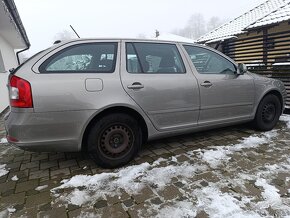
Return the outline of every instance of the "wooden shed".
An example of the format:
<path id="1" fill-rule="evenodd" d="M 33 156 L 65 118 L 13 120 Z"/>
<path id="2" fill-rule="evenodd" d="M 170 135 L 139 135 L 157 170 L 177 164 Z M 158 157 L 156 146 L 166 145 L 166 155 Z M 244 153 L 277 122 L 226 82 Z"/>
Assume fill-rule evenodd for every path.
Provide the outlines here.
<path id="1" fill-rule="evenodd" d="M 289 109 L 290 107 L 290 0 L 269 0 L 231 21 L 221 26 L 199 38 L 197 42 L 206 44 L 219 50 L 232 58 L 239 63 L 245 63 L 251 72 L 257 73 L 265 76 L 279 79 L 283 81 L 286 87 L 288 96 L 286 104 Z"/>

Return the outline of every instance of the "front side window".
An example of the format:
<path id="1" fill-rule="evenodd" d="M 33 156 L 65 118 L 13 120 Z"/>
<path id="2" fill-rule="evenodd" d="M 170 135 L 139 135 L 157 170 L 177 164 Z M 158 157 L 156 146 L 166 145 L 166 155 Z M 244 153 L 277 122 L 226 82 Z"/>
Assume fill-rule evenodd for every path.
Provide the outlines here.
<path id="1" fill-rule="evenodd" d="M 143 43 L 126 43 L 127 70 L 130 73 L 185 73 L 185 68 L 180 55 L 176 46 L 172 44 Z"/>
<path id="2" fill-rule="evenodd" d="M 188 54 L 197 71 L 201 74 L 232 74 L 236 73 L 236 68 L 233 63 L 230 62 L 230 61 L 216 53 L 207 49 L 193 46 L 186 46 L 188 45 L 184 46 L 184 47 Z"/>
<path id="3" fill-rule="evenodd" d="M 44 62 L 40 67 L 40 72 L 47 73 L 106 73 L 110 73 L 114 72 L 115 68 L 116 61 L 117 43 L 90 43 L 84 44 L 76 45 L 69 47 L 57 53 Z"/>

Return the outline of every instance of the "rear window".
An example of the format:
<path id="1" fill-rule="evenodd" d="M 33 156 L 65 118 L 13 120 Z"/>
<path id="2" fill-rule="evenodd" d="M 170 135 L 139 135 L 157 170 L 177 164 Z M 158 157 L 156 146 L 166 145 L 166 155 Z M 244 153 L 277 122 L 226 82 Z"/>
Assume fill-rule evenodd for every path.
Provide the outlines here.
<path id="1" fill-rule="evenodd" d="M 87 43 L 85 44 L 75 45 L 64 49 L 46 60 L 40 67 L 39 71 L 42 73 L 111 73 L 115 71 L 116 59 L 117 47 L 117 43 Z"/>

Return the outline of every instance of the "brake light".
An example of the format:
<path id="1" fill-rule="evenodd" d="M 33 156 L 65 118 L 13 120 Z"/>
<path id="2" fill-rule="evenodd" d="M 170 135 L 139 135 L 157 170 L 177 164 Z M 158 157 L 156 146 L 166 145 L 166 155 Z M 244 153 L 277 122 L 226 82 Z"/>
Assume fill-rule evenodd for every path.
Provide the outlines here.
<path id="1" fill-rule="evenodd" d="M 10 103 L 11 107 L 22 108 L 32 108 L 33 106 L 32 93 L 31 86 L 29 82 L 21 78 L 14 75 L 12 75 L 10 79 L 9 86 L 9 91 Z"/>

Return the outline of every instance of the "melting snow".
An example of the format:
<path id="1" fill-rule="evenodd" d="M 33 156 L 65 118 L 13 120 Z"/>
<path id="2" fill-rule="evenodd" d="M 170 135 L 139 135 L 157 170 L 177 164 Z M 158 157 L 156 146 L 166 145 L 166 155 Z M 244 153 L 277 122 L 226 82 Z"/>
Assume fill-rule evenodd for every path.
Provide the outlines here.
<path id="1" fill-rule="evenodd" d="M 42 185 L 44 186 L 39 186 L 35 188 L 36 191 L 40 191 L 48 187 L 48 185 Z"/>
<path id="2" fill-rule="evenodd" d="M 290 116 L 288 115 L 283 115 L 280 117 L 280 121 L 286 122 L 287 128 L 290 128 Z"/>
<path id="3" fill-rule="evenodd" d="M 17 210 L 13 207 L 10 207 L 7 209 L 9 213 L 13 213 Z"/>
<path id="4" fill-rule="evenodd" d="M 0 177 L 5 175 L 9 173 L 9 171 L 5 169 L 6 165 L 5 163 L 4 165 L 0 165 Z"/>
<path id="5" fill-rule="evenodd" d="M 20 179 L 16 176 L 18 175 L 16 175 L 12 177 L 11 180 L 14 181 L 18 181 Z"/>
<path id="6" fill-rule="evenodd" d="M 7 138 L 3 138 L 0 140 L 0 144 L 4 144 L 8 143 Z"/>
<path id="7" fill-rule="evenodd" d="M 236 174 L 235 178 L 228 177 L 224 178 L 219 174 L 219 170 L 230 170 L 229 161 L 235 152 L 241 153 L 240 151 L 247 152 L 247 149 L 256 148 L 264 144 L 273 144 L 273 139 L 278 136 L 278 132 L 275 130 L 269 132 L 253 135 L 242 140 L 238 143 L 232 145 L 208 147 L 204 149 L 195 150 L 186 154 L 189 160 L 182 162 L 178 161 L 178 156 L 167 159 L 159 159 L 151 164 L 145 163 L 138 165 L 126 167 L 110 172 L 93 175 L 78 175 L 66 180 L 62 180 L 62 185 L 51 190 L 55 198 L 55 202 L 75 204 L 80 206 L 85 204 L 92 205 L 100 198 L 105 198 L 108 196 L 121 196 L 124 191 L 130 195 L 138 194 L 144 188 L 148 186 L 155 192 L 158 192 L 165 188 L 167 184 L 171 183 L 173 178 L 178 178 L 187 189 L 180 190 L 187 199 L 194 199 L 194 203 L 186 200 L 169 202 L 159 205 L 150 205 L 145 212 L 158 217 L 193 217 L 197 215 L 199 211 L 204 211 L 211 217 L 255 217 L 270 216 L 265 209 L 270 206 L 274 208 L 281 209 L 285 216 L 290 214 L 289 200 L 285 202 L 280 196 L 278 189 L 269 182 L 278 172 L 287 173 L 290 169 L 290 158 L 285 154 L 284 162 L 278 162 L 272 165 L 265 163 L 262 168 L 256 168 L 252 169 L 251 173 L 244 171 Z M 249 181 L 254 181 L 256 187 L 261 190 L 261 198 L 250 196 L 246 194 L 222 191 L 222 188 L 228 187 L 237 186 L 246 192 L 245 184 L 249 184 Z M 209 186 L 202 187 L 199 182 L 194 180 L 196 174 L 209 171 L 221 177 L 219 182 L 213 183 L 209 183 Z M 282 116 L 281 121 L 286 122 L 288 128 L 290 128 L 290 116 Z M 195 190 L 189 194 L 183 190 Z M 223 165 L 223 167 L 216 170 L 211 169 Z M 276 148 L 273 145 L 271 149 Z M 288 182 L 288 177 L 285 182 Z"/>
<path id="8" fill-rule="evenodd" d="M 173 205 L 169 206 L 165 206 L 164 208 L 158 209 L 158 215 L 155 217 L 160 218 L 169 218 L 188 217 L 196 217 L 196 210 L 191 202 L 178 202 Z"/>
<path id="9" fill-rule="evenodd" d="M 265 179 L 259 178 L 255 183 L 256 186 L 259 186 L 263 188 L 264 189 L 264 193 L 263 191 L 262 195 L 265 200 L 266 201 L 262 203 L 267 205 L 265 205 L 266 208 L 270 206 L 274 207 L 280 205 L 281 205 L 282 201 L 279 194 L 278 193 L 279 191 L 275 186 L 269 185 Z"/>
<path id="10" fill-rule="evenodd" d="M 154 162 L 153 164 L 145 163 L 139 165 L 126 167 L 111 173 L 102 173 L 91 176 L 85 175 L 77 175 L 68 180 L 63 180 L 62 185 L 51 190 L 56 194 L 57 190 L 68 188 L 75 188 L 70 194 L 61 196 L 59 200 L 64 200 L 76 205 L 82 205 L 100 197 L 120 195 L 122 190 L 126 191 L 130 195 L 139 193 L 147 185 L 153 186 L 158 189 L 162 188 L 171 181 L 172 178 L 180 176 L 186 178 L 193 177 L 196 173 L 206 169 L 206 167 L 194 166 L 185 161 L 182 165 L 177 165 L 160 166 L 163 160 L 161 159 Z M 94 190 L 99 190 L 93 194 L 89 194 Z M 158 179 L 155 178 L 158 174 Z M 82 190 L 78 189 L 82 187 Z"/>
<path id="11" fill-rule="evenodd" d="M 241 208 L 245 207 L 245 203 L 249 202 L 250 201 L 246 198 L 239 200 L 230 195 L 226 193 L 222 193 L 221 191 L 214 187 L 206 187 L 202 189 L 197 191 L 196 195 L 198 199 L 198 206 L 196 206 L 200 209 L 203 209 L 209 216 L 210 217 L 216 218 L 225 217 L 234 217 L 232 218 L 239 217 L 260 217 L 260 215 L 256 214 L 257 213 L 247 211 Z"/>
<path id="12" fill-rule="evenodd" d="M 9 216 L 17 210 L 13 207 L 8 207 L 8 208 L 2 211 L 0 211 L 0 218 L 4 218 L 11 217 Z"/>
<path id="13" fill-rule="evenodd" d="M 268 142 L 273 138 L 277 136 L 277 132 L 278 131 L 274 130 L 269 132 L 264 133 L 260 136 L 256 135 L 248 137 L 244 139 L 239 143 L 234 145 L 224 146 L 218 146 L 212 147 L 216 150 L 202 150 L 200 153 L 200 157 L 209 164 L 211 168 L 216 168 L 221 164 L 231 159 L 232 158 L 228 156 L 236 152 L 240 151 L 243 149 L 253 148 L 257 147 L 262 144 L 264 144 Z"/>

